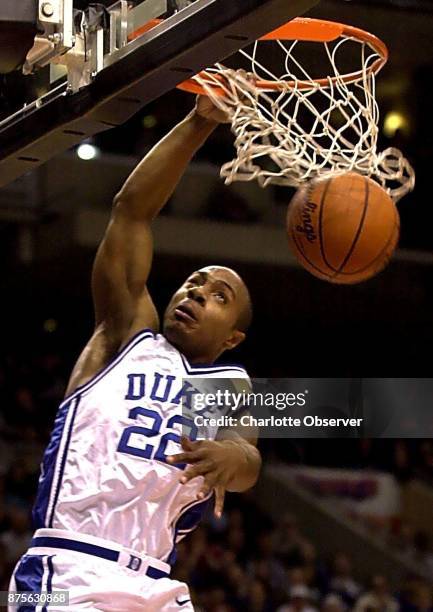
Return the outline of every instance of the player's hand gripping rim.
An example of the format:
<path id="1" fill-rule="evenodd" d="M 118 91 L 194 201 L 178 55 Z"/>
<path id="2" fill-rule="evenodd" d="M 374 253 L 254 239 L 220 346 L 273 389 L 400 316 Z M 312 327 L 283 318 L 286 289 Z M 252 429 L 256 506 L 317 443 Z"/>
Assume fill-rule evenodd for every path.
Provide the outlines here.
<path id="1" fill-rule="evenodd" d="M 195 113 L 209 121 L 213 121 L 216 123 L 230 123 L 230 117 L 223 109 L 218 107 L 207 95 L 198 95 L 196 101 Z M 246 72 L 243 68 L 238 70 L 227 70 L 227 74 L 235 74 L 246 81 L 248 81 L 253 85 L 257 82 L 257 76 L 250 72 Z M 227 79 L 222 73 L 220 76 L 221 82 L 221 86 L 229 92 L 231 88 L 228 78 Z M 247 96 L 238 94 L 240 100 L 245 100 Z"/>

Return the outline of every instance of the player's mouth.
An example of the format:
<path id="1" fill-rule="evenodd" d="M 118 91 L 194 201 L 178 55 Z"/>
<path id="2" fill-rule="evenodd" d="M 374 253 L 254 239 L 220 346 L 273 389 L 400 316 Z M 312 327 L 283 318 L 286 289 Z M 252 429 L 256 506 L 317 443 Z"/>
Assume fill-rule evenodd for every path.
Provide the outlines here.
<path id="1" fill-rule="evenodd" d="M 185 302 L 178 305 L 174 311 L 174 315 L 176 320 L 181 321 L 188 323 L 197 323 L 198 319 L 193 307 L 188 303 Z"/>

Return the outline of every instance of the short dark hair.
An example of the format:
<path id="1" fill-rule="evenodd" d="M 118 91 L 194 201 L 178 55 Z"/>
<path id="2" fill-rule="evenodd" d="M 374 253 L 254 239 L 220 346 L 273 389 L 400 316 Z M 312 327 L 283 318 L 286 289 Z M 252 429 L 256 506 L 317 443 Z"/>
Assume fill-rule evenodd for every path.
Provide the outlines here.
<path id="1" fill-rule="evenodd" d="M 243 332 L 247 332 L 252 322 L 253 316 L 253 308 L 251 298 L 248 289 L 244 283 L 247 298 L 246 303 L 239 315 L 237 322 L 237 326 L 238 330 Z"/>

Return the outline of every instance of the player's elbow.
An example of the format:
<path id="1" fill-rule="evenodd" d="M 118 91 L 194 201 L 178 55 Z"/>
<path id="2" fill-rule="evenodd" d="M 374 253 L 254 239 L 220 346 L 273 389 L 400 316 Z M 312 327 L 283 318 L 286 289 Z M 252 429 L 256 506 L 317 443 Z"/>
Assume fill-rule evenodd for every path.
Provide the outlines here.
<path id="1" fill-rule="evenodd" d="M 143 194 L 134 193 L 134 191 L 130 189 L 124 190 L 123 188 L 113 199 L 113 214 L 119 214 L 123 216 L 123 218 L 128 218 L 134 221 L 148 222 L 152 222 L 152 216 L 148 208 L 143 201 Z"/>
<path id="2" fill-rule="evenodd" d="M 127 205 L 131 200 L 132 196 L 133 195 L 127 191 L 129 190 L 122 189 L 114 196 L 112 204 L 113 204 L 113 208 L 123 207 Z"/>
<path id="3" fill-rule="evenodd" d="M 123 209 L 128 210 L 135 206 L 135 201 L 136 203 L 137 196 L 132 193 L 129 189 L 127 190 L 123 189 L 114 196 L 113 201 L 113 209 Z"/>

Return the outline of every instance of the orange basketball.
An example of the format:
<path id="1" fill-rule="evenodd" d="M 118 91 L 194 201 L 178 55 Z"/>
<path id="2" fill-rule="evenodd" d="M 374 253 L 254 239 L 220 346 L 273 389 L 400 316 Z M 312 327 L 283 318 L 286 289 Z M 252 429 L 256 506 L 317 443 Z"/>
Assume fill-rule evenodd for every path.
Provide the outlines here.
<path id="1" fill-rule="evenodd" d="M 374 276 L 386 266 L 398 242 L 399 234 L 399 215 L 393 200 L 375 181 L 356 173 L 348 173 L 343 175 L 316 180 L 299 189 L 290 203 L 287 216 L 287 228 L 290 246 L 301 265 L 315 276 L 333 283 L 348 284 L 358 283 Z"/>

